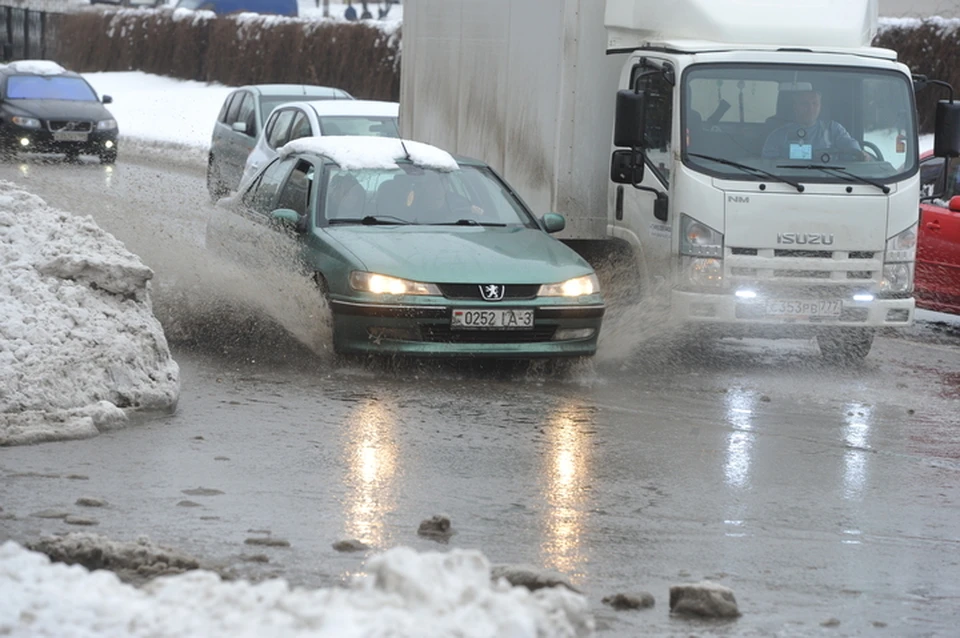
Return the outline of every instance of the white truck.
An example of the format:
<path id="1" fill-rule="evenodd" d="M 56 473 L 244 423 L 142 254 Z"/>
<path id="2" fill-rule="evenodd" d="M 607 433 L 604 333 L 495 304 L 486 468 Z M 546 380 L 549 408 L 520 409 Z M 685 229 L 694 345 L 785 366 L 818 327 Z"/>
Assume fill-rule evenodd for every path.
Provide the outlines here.
<path id="1" fill-rule="evenodd" d="M 628 255 L 640 290 L 668 301 L 672 321 L 685 329 L 702 328 L 720 336 L 816 337 L 825 357 L 862 359 L 868 354 L 877 328 L 909 326 L 914 316 L 913 281 L 919 198 L 917 115 L 912 74 L 891 51 L 870 46 L 878 24 L 876 0 L 496 0 L 406 0 L 404 14 L 400 104 L 401 135 L 489 162 L 536 212 L 560 212 L 568 222 L 560 237 L 587 255 Z M 957 155 L 958 109 L 943 101 L 938 108 L 937 154 Z"/>

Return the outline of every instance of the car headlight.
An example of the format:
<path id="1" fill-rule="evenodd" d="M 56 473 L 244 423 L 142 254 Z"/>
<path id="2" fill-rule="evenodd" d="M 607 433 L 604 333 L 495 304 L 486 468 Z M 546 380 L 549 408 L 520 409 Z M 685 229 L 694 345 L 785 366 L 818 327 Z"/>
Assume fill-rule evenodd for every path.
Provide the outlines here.
<path id="1" fill-rule="evenodd" d="M 898 234 L 888 239 L 886 245 L 886 250 L 884 258 L 884 263 L 896 263 L 911 262 L 915 261 L 917 241 L 917 224 L 915 224 Z"/>
<path id="2" fill-rule="evenodd" d="M 684 214 L 680 217 L 680 254 L 685 255 L 703 257 L 722 257 L 723 251 L 723 234 L 696 220 Z"/>
<path id="3" fill-rule="evenodd" d="M 692 257 L 684 256 L 682 259 L 682 268 L 688 282 L 693 285 L 699 287 L 718 287 L 722 285 L 723 281 L 723 263 L 720 259 L 705 257 Z"/>
<path id="4" fill-rule="evenodd" d="M 558 296 L 565 297 L 578 297 L 591 295 L 599 292 L 599 280 L 595 274 L 592 274 L 571 279 L 558 283 L 541 285 L 538 291 L 538 296 L 549 297 L 554 297 Z"/>
<path id="5" fill-rule="evenodd" d="M 98 121 L 97 126 L 97 131 L 113 130 L 117 129 L 117 123 L 115 119 L 107 119 Z"/>
<path id="6" fill-rule="evenodd" d="M 39 129 L 41 125 L 40 120 L 36 118 L 19 116 L 11 116 L 11 122 L 23 128 Z"/>
<path id="7" fill-rule="evenodd" d="M 349 278 L 351 287 L 356 290 L 376 294 L 401 295 L 431 295 L 438 296 L 442 294 L 435 284 L 416 282 L 380 274 L 360 271 L 352 271 Z"/>
<path id="8" fill-rule="evenodd" d="M 887 293 L 907 293 L 913 291 L 914 269 L 914 263 L 896 263 L 894 264 L 886 264 L 883 268 L 883 278 L 881 282 L 881 291 Z"/>

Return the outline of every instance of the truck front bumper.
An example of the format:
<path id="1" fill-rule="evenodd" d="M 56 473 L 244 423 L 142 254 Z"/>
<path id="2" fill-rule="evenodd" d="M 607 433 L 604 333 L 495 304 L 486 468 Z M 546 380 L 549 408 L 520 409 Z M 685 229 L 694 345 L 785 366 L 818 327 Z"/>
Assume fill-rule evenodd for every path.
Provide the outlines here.
<path id="1" fill-rule="evenodd" d="M 712 294 L 678 291 L 673 291 L 671 298 L 671 315 L 678 322 L 697 325 L 730 336 L 748 336 L 803 337 L 815 335 L 825 329 L 901 327 L 909 326 L 913 321 L 915 303 L 913 298 L 897 299 L 876 298 L 870 301 L 840 300 L 839 314 L 832 316 L 792 316 L 767 314 L 767 298 L 741 299 L 732 294 Z"/>

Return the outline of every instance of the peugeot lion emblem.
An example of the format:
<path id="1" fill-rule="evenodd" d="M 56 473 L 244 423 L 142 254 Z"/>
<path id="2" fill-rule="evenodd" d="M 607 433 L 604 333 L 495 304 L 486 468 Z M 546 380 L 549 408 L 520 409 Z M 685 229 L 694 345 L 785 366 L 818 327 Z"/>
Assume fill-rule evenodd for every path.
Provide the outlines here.
<path id="1" fill-rule="evenodd" d="M 480 285 L 479 287 L 482 298 L 486 301 L 499 301 L 503 299 L 505 292 L 505 286 L 493 284 L 489 284 L 485 285 Z"/>

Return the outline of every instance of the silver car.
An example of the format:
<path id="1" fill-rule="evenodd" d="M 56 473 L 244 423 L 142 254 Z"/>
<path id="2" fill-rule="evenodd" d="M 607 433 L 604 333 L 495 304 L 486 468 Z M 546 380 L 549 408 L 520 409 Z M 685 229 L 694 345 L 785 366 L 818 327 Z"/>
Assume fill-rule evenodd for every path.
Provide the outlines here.
<path id="1" fill-rule="evenodd" d="M 338 88 L 295 84 L 263 84 L 240 87 L 228 95 L 224 102 L 213 131 L 207 169 L 207 185 L 211 200 L 215 201 L 238 187 L 247 158 L 253 149 L 264 122 L 277 105 L 292 101 L 337 100 L 354 100 L 350 94 Z"/>
<path id="2" fill-rule="evenodd" d="M 241 183 L 256 174 L 257 170 L 277 157 L 279 148 L 291 141 L 305 137 L 328 136 L 354 136 L 399 137 L 399 106 L 398 102 L 358 100 L 345 101 L 299 102 L 284 104 L 275 108 L 258 138 L 254 149 L 247 158 Z"/>

